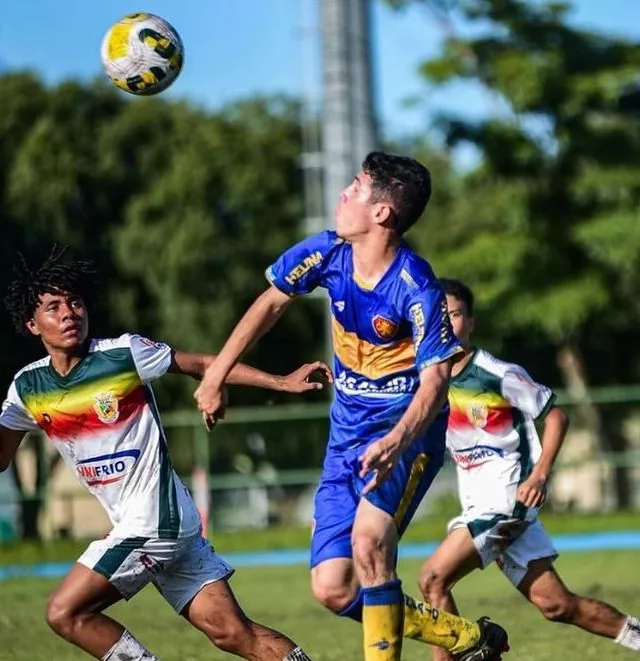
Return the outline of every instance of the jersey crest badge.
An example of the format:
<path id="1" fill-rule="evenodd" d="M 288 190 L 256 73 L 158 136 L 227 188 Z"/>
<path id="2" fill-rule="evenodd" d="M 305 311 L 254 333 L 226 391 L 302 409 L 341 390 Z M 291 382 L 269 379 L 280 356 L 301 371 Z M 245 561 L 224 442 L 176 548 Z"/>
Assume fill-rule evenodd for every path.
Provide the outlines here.
<path id="1" fill-rule="evenodd" d="M 467 412 L 467 416 L 470 421 L 475 427 L 482 428 L 486 426 L 488 420 L 489 410 L 487 406 L 483 404 L 472 404 L 469 408 Z"/>
<path id="2" fill-rule="evenodd" d="M 399 329 L 399 324 L 381 315 L 375 315 L 372 320 L 373 327 L 377 335 L 384 340 L 391 340 L 397 333 Z"/>
<path id="3" fill-rule="evenodd" d="M 119 419 L 119 409 L 117 397 L 111 392 L 106 392 L 95 395 L 93 408 L 97 415 L 99 420 L 105 424 L 113 424 Z"/>

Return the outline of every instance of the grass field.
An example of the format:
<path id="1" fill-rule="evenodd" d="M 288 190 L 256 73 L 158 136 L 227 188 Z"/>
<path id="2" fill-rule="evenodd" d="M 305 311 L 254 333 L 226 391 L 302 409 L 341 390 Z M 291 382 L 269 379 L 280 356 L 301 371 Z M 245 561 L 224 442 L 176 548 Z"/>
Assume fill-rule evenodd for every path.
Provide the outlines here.
<path id="1" fill-rule="evenodd" d="M 303 566 L 270 568 L 242 568 L 232 580 L 233 586 L 250 616 L 285 631 L 305 647 L 316 661 L 339 661 L 362 658 L 359 626 L 331 615 L 313 602 L 308 586 L 307 571 Z M 465 613 L 474 618 L 486 613 L 505 624 L 510 631 L 513 651 L 506 658 L 515 661 L 577 661 L 631 658 L 633 654 L 606 641 L 566 627 L 545 622 L 534 609 L 519 596 L 496 570 L 491 570 L 469 577 L 458 589 L 459 602 Z M 43 618 L 44 603 L 57 581 L 22 579 L 0 583 L 0 658 L 15 661 L 79 661 L 85 657 L 82 653 L 56 638 L 48 629 Z M 202 635 L 194 631 L 174 613 L 152 588 L 147 588 L 132 603 L 115 606 L 110 613 L 122 621 L 163 660 L 197 661 L 231 658 L 213 649 Z M 558 566 L 574 590 L 611 601 L 626 611 L 640 612 L 640 593 L 638 589 L 638 552 L 610 552 L 570 554 L 561 558 Z M 430 659 L 428 650 L 415 642 L 406 644 L 404 659 Z M 411 586 L 419 566 L 418 561 L 402 562 L 400 570 L 407 586 Z"/>
<path id="2" fill-rule="evenodd" d="M 250 617 L 282 630 L 302 644 L 316 661 L 339 661 L 362 658 L 359 626 L 329 614 L 314 602 L 310 593 L 306 566 L 262 568 L 240 568 L 231 582 Z M 510 630 L 512 651 L 506 658 L 512 661 L 586 661 L 590 659 L 630 659 L 633 654 L 606 641 L 569 628 L 548 623 L 516 593 L 498 571 L 492 569 L 467 578 L 457 590 L 459 603 L 469 617 L 475 618 L 487 613 Z M 78 661 L 89 657 L 56 638 L 44 622 L 44 604 L 58 580 L 20 579 L 0 582 L 0 658 L 15 661 Z M 194 631 L 174 613 L 152 588 L 147 588 L 130 604 L 117 605 L 109 612 L 127 626 L 163 660 L 197 661 L 231 658 L 213 648 L 202 635 Z M 557 564 L 570 587 L 578 592 L 610 601 L 624 611 L 640 613 L 638 550 L 565 554 Z M 308 530 L 290 529 L 216 534 L 216 545 L 221 552 L 304 547 L 308 541 Z M 640 528 L 638 513 L 591 517 L 547 516 L 545 522 L 552 534 Z M 85 545 L 78 542 L 63 542 L 44 545 L 18 545 L 0 548 L 0 565 L 74 559 Z M 441 536 L 444 520 L 432 518 L 411 527 L 406 537 L 411 541 L 433 540 Z M 407 590 L 413 593 L 419 561 L 403 561 L 399 569 Z M 405 648 L 404 659 L 430 659 L 429 650 L 410 641 Z"/>

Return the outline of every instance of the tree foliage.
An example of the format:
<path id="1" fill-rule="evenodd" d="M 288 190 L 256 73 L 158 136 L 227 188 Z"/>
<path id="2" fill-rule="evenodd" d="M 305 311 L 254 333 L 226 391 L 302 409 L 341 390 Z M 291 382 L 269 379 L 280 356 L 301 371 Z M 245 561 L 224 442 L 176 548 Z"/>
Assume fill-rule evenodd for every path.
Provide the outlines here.
<path id="1" fill-rule="evenodd" d="M 105 337 L 133 330 L 185 350 L 215 353 L 256 293 L 267 285 L 263 271 L 285 248 L 301 238 L 302 185 L 299 164 L 301 133 L 298 102 L 285 98 L 259 98 L 240 101 L 215 113 L 163 99 L 129 99 L 105 85 L 68 82 L 47 89 L 32 73 L 13 73 L 0 77 L 0 95 L 4 101 L 0 125 L 0 283 L 8 284 L 18 249 L 32 259 L 41 259 L 55 242 L 69 244 L 74 252 L 95 259 L 101 267 L 102 281 L 96 308 L 91 311 L 92 334 Z M 247 359 L 258 366 L 279 374 L 324 355 L 324 329 L 321 304 L 316 300 L 298 304 Z M 11 465 L 15 483 L 21 498 L 23 535 L 38 536 L 38 521 L 47 475 L 55 466 L 39 443 L 28 440 L 35 462 L 33 485 L 29 485 L 16 462 Z M 0 319 L 0 373 L 6 386 L 23 364 L 42 355 L 40 343 L 15 336 L 6 314 Z M 185 378 L 168 378 L 157 384 L 161 402 L 176 408 L 192 408 L 195 383 Z M 249 389 L 232 392 L 232 404 L 265 403 L 286 396 Z"/>
<path id="2" fill-rule="evenodd" d="M 442 86 L 461 79 L 481 83 L 498 96 L 509 112 L 474 122 L 461 117 L 441 116 L 438 123 L 451 147 L 466 142 L 473 144 L 481 155 L 479 166 L 466 176 L 447 211 L 447 232 L 425 233 L 423 244 L 441 269 L 470 279 L 479 291 L 482 307 L 491 312 L 492 330 L 504 336 L 519 331 L 533 334 L 556 346 L 570 340 L 580 343 L 604 324 L 612 332 L 638 323 L 637 303 L 628 300 L 640 282 L 640 160 L 640 123 L 616 112 L 620 87 L 636 77 L 640 59 L 639 44 L 574 28 L 567 22 L 568 6 L 557 3 L 531 3 L 520 0 L 470 0 L 446 3 L 468 22 L 479 22 L 484 28 L 471 38 L 447 37 L 442 54 L 422 64 L 421 71 L 431 85 Z M 616 314 L 611 303 L 626 301 L 624 315 Z"/>
<path id="3" fill-rule="evenodd" d="M 570 24 L 570 6 L 562 3 L 534 3 L 521 0 L 468 0 L 461 2 L 436 2 L 425 0 L 421 3 L 448 15 L 453 25 L 457 19 L 478 27 L 470 37 L 458 37 L 454 28 L 447 37 L 440 55 L 423 63 L 420 71 L 431 86 L 445 86 L 460 79 L 482 85 L 508 110 L 473 122 L 464 117 L 444 116 L 437 121 L 448 146 L 471 143 L 480 155 L 479 165 L 464 177 L 446 210 L 446 231 L 420 234 L 414 238 L 432 258 L 439 271 L 466 279 L 477 291 L 482 325 L 492 337 L 511 347 L 512 357 L 528 357 L 541 377 L 557 383 L 557 369 L 565 385 L 579 393 L 590 384 L 637 382 L 640 354 L 633 345 L 640 314 L 636 293 L 640 287 L 640 119 L 619 113 L 619 91 L 636 77 L 640 61 L 640 45 L 620 37 L 580 30 Z M 597 421 L 596 434 L 607 450 L 622 451 L 626 447 L 618 418 L 591 410 L 588 419 Z M 618 504 L 629 504 L 629 492 L 622 475 L 618 485 Z M 399 1 L 392 4 L 400 8 L 411 3 Z"/>
<path id="4" fill-rule="evenodd" d="M 32 74 L 15 73 L 0 78 L 3 112 L 0 121 L 0 220 L 3 232 L 0 278 L 6 284 L 17 249 L 35 258 L 44 255 L 55 240 L 99 261 L 103 278 L 101 296 L 93 318 L 93 333 L 104 335 L 133 330 L 161 339 L 186 350 L 215 351 L 251 300 L 266 284 L 263 271 L 280 252 L 301 237 L 302 189 L 299 162 L 301 134 L 298 103 L 288 98 L 259 98 L 236 102 L 216 113 L 161 99 L 130 100 L 102 84 L 86 85 L 70 82 L 48 89 Z M 251 358 L 269 369 L 282 371 L 323 353 L 322 309 L 313 302 L 297 307 Z M 5 382 L 24 360 L 42 352 L 37 343 L 15 338 L 5 317 L 0 325 L 4 349 L 0 357 L 1 372 Z M 170 384 L 172 404 L 190 404 L 191 384 Z M 258 401 L 264 394 L 243 392 L 235 402 Z"/>

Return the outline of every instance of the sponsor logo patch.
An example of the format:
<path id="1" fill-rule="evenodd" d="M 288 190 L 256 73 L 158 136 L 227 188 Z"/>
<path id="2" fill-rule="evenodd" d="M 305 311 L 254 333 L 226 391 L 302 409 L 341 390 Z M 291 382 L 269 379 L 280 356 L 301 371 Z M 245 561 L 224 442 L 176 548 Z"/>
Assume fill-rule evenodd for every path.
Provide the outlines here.
<path id="1" fill-rule="evenodd" d="M 132 471 L 136 464 L 140 455 L 140 450 L 132 449 L 109 454 L 88 458 L 81 461 L 77 462 L 76 466 L 78 475 L 88 486 L 102 486 L 117 482 L 123 479 Z"/>
<path id="2" fill-rule="evenodd" d="M 503 457 L 505 453 L 502 449 L 496 447 L 484 445 L 478 445 L 473 447 L 453 451 L 452 455 L 454 460 L 459 467 L 467 471 L 475 469 L 496 458 Z"/>

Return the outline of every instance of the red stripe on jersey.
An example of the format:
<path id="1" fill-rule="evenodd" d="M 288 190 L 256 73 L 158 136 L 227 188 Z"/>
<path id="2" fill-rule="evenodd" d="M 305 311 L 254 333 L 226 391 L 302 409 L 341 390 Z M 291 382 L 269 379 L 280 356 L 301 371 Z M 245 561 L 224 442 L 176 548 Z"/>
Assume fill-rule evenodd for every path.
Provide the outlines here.
<path id="1" fill-rule="evenodd" d="M 144 386 L 140 385 L 118 401 L 118 418 L 112 423 L 107 423 L 100 419 L 96 410 L 92 407 L 80 413 L 68 413 L 63 410 L 52 411 L 47 417 L 39 420 L 41 426 L 49 437 L 58 441 L 77 441 L 101 431 L 106 431 L 110 429 L 117 429 L 129 423 L 141 410 L 146 404 L 146 399 Z"/>

